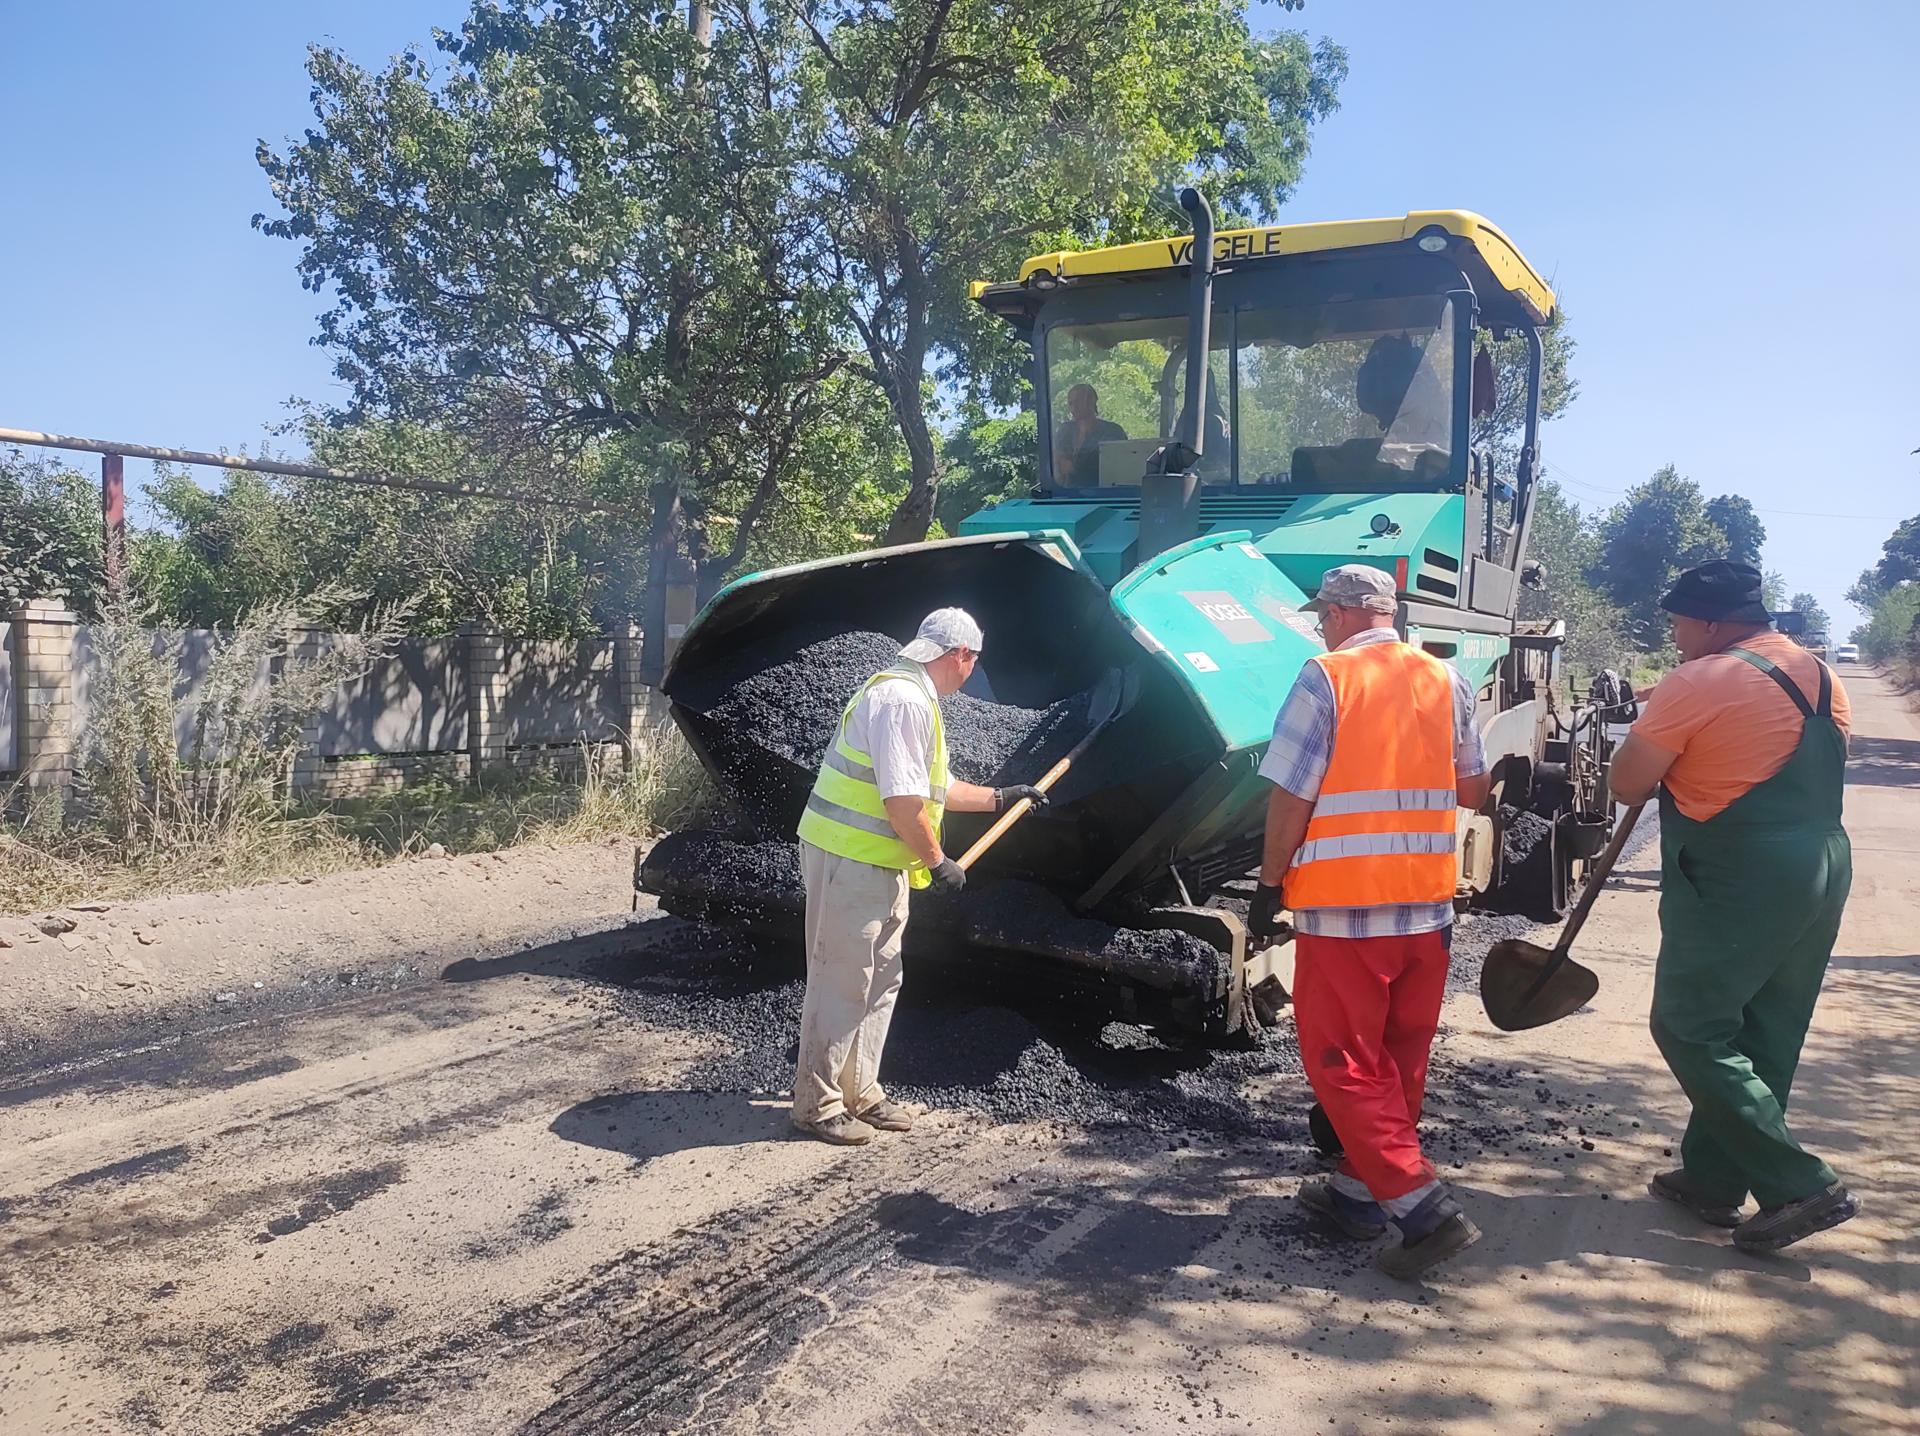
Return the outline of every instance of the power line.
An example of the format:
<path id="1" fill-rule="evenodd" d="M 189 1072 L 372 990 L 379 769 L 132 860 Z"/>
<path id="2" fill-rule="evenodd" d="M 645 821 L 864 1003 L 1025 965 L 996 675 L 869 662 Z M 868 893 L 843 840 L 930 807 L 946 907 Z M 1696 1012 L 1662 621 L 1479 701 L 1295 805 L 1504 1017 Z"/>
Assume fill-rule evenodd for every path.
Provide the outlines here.
<path id="1" fill-rule="evenodd" d="M 1752 504 L 1756 512 L 1776 515 L 1896 523 L 1905 521 L 1900 515 L 1863 514 L 1792 510 Z M 1592 484 L 1576 477 L 1562 465 L 1556 462 L 1544 465 L 1550 477 L 1564 480 L 1579 488 L 1602 494 L 1624 497 L 1630 490 L 1613 488 Z"/>

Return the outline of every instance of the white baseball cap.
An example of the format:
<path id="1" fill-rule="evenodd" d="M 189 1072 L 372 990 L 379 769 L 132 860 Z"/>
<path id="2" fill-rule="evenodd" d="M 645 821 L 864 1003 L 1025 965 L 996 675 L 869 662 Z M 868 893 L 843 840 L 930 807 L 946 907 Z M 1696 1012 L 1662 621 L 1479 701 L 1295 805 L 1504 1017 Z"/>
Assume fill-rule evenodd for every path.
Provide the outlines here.
<path id="1" fill-rule="evenodd" d="M 915 639 L 900 650 L 900 656 L 919 663 L 930 662 L 955 649 L 965 648 L 977 653 L 982 649 L 983 633 L 977 622 L 964 609 L 949 607 L 933 611 L 920 623 Z"/>

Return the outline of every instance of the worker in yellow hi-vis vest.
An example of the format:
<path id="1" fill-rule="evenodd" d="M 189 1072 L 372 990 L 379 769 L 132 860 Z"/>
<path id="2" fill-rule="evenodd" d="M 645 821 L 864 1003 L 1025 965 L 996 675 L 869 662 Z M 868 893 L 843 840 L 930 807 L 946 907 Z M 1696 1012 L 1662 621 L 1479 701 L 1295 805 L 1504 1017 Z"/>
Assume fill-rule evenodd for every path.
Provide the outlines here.
<path id="1" fill-rule="evenodd" d="M 972 673 L 984 639 L 978 623 L 962 609 L 946 607 L 927 616 L 895 665 L 869 679 L 847 702 L 798 826 L 804 887 L 807 979 L 791 1115 L 796 1128 L 843 1146 L 867 1143 L 877 1130 L 907 1131 L 914 1114 L 886 1096 L 877 1078 L 882 1052 L 902 979 L 901 956 L 910 888 L 932 887 L 955 894 L 965 886 L 965 873 L 940 846 L 943 811 L 995 812 L 1025 797 L 1038 809 L 1047 806 L 1047 795 L 1029 784 L 996 789 L 952 780 L 938 698 L 958 691 Z"/>

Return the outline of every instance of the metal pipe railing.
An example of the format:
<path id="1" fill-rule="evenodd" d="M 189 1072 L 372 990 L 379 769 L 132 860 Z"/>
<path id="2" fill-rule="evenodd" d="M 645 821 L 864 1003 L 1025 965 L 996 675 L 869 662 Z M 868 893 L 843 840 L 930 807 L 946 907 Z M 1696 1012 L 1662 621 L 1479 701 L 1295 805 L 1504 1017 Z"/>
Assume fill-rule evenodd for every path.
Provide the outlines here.
<path id="1" fill-rule="evenodd" d="M 13 444 L 190 465 L 233 469 L 370 487 L 380 487 L 454 497 L 487 499 L 596 513 L 619 512 L 613 506 L 526 491 L 418 478 L 360 474 L 316 465 L 96 439 L 0 427 L 0 444 Z"/>

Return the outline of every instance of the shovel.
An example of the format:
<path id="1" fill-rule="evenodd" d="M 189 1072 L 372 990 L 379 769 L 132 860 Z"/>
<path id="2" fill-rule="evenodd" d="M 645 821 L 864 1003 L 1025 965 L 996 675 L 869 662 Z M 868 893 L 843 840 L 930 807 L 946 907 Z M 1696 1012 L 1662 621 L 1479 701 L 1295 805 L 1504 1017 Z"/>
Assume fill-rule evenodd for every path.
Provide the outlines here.
<path id="1" fill-rule="evenodd" d="M 1108 671 L 1096 686 L 1089 703 L 1088 730 L 1075 746 L 1033 785 L 1047 793 L 1086 751 L 1094 740 L 1114 719 L 1131 706 L 1138 692 L 1138 677 L 1133 670 L 1116 668 Z M 1022 798 L 1006 811 L 958 860 L 958 866 L 965 871 L 991 847 L 1033 806 L 1030 800 Z"/>
<path id="2" fill-rule="evenodd" d="M 1494 1025 L 1502 1031 L 1518 1031 L 1545 1025 L 1566 1017 L 1591 1000 L 1600 986 L 1596 973 L 1570 957 L 1570 949 L 1645 806 L 1638 803 L 1627 811 L 1589 875 L 1583 892 L 1552 950 L 1518 939 L 1502 940 L 1489 949 L 1483 964 L 1480 984 L 1483 1006 Z"/>

